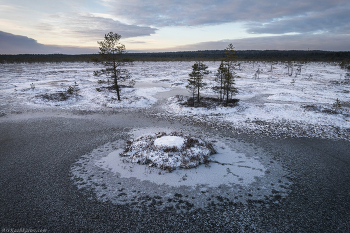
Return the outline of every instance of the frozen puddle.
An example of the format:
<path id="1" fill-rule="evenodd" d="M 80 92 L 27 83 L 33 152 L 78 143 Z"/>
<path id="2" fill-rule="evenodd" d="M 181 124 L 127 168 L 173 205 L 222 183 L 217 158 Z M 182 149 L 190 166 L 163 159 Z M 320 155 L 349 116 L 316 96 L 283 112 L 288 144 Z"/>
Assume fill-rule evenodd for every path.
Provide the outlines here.
<path id="1" fill-rule="evenodd" d="M 212 162 L 207 165 L 202 164 L 195 168 L 187 169 L 178 169 L 171 172 L 170 173 L 161 169 L 135 163 L 124 163 L 123 158 L 119 155 L 124 149 L 118 149 L 110 153 L 96 162 L 96 165 L 106 170 L 108 170 L 124 178 L 130 178 L 134 177 L 142 181 L 150 181 L 160 185 L 167 185 L 177 187 L 184 185 L 188 186 L 205 185 L 209 187 L 218 187 L 218 186 L 232 183 L 236 184 L 247 185 L 255 181 L 255 177 L 260 177 L 264 175 L 266 170 L 262 164 L 258 160 L 251 158 L 247 158 L 244 154 L 236 153 L 229 148 L 222 149 L 217 148 L 218 154 L 210 156 Z"/>
<path id="2" fill-rule="evenodd" d="M 133 163 L 123 162 L 123 157 L 119 156 L 127 142 L 122 140 L 106 144 L 85 155 L 77 162 L 72 167 L 73 180 L 79 188 L 93 190 L 100 201 L 110 201 L 115 204 L 127 204 L 137 208 L 144 208 L 145 206 L 163 208 L 174 208 L 180 211 L 186 211 L 196 208 L 204 208 L 214 205 L 235 205 L 240 203 L 268 201 L 279 202 L 287 195 L 291 182 L 286 177 L 287 173 L 277 161 L 273 161 L 260 150 L 244 143 L 235 141 L 231 138 L 209 138 L 218 153 L 209 157 L 211 162 L 207 165 L 202 164 L 195 168 L 187 169 L 177 169 L 169 173 L 161 169 Z M 134 133 L 134 135 L 140 134 L 141 131 Z"/>

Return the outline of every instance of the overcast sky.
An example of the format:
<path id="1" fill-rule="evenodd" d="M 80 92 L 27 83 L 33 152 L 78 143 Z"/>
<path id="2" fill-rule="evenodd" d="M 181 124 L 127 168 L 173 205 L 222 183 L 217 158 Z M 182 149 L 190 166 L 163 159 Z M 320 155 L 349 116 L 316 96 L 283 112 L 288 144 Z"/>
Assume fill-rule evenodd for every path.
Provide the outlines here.
<path id="1" fill-rule="evenodd" d="M 252 49 L 265 50 L 275 49 L 288 50 L 317 50 L 350 51 L 350 0 L 344 0 L 212 0 L 83 0 L 0 0 L 0 54 L 37 53 L 64 53 L 69 54 L 98 53 L 98 46 L 97 41 L 103 40 L 104 35 L 110 31 L 120 34 L 122 38 L 121 43 L 125 44 L 127 51 L 147 51 L 151 52 L 162 51 L 174 51 L 223 49 L 231 42 L 237 50 L 248 50 Z"/>

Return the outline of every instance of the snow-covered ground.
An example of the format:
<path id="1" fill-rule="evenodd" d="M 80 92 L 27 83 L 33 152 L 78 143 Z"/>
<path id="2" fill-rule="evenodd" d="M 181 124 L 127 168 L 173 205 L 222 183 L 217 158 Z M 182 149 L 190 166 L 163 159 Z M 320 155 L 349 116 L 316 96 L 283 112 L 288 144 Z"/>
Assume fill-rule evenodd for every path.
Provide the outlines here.
<path id="1" fill-rule="evenodd" d="M 288 70 L 283 63 L 274 64 L 271 72 L 271 63 L 257 62 L 241 62 L 240 70 L 236 70 L 238 77 L 235 82 L 239 92 L 236 98 L 240 99 L 239 105 L 234 108 L 219 107 L 215 109 L 195 108 L 182 107 L 174 96 L 178 94 L 189 95 L 185 87 L 193 62 L 137 62 L 127 67 L 136 83 L 135 88 L 122 88 L 122 101 L 118 101 L 115 93 L 101 88 L 104 84 L 98 84 L 98 78 L 93 75 L 93 71 L 102 68 L 92 63 L 48 63 L 26 64 L 0 64 L 1 71 L 0 78 L 0 116 L 30 110 L 58 109 L 94 111 L 106 111 L 110 109 L 135 108 L 147 108 L 161 102 L 165 110 L 159 113 L 174 116 L 190 116 L 195 119 L 222 123 L 230 126 L 236 130 L 264 133 L 275 135 L 300 136 L 328 138 L 345 138 L 349 141 L 350 127 L 350 75 L 335 63 L 311 63 L 303 64 L 300 75 L 295 76 L 295 71 L 292 76 L 287 75 Z M 76 83 L 80 90 L 78 94 L 65 101 L 55 101 L 42 97 L 46 94 L 50 95 L 59 92 L 64 92 Z M 214 83 L 214 76 L 220 62 L 205 62 L 209 67 L 210 74 L 204 79 L 210 88 Z M 202 91 L 203 96 L 215 96 L 211 88 Z M 342 106 L 338 111 L 333 106 L 338 98 Z M 254 76 L 258 68 L 261 72 L 258 79 Z"/>
<path id="2" fill-rule="evenodd" d="M 303 65 L 301 74 L 289 76 L 287 68 L 282 64 L 275 64 L 271 72 L 271 65 L 267 63 L 257 63 L 253 64 L 248 62 L 241 65 L 241 70 L 236 71 L 239 78 L 235 79 L 239 92 L 235 98 L 240 99 L 239 105 L 234 108 L 219 107 L 212 109 L 183 107 L 181 98 L 174 97 L 170 98 L 164 108 L 168 113 L 185 116 L 191 116 L 201 121 L 224 122 L 235 130 L 248 131 L 254 133 L 263 133 L 275 136 L 285 135 L 289 136 L 330 138 L 334 139 L 343 138 L 349 140 L 350 126 L 350 75 L 336 64 L 322 63 L 309 63 Z M 203 90 L 204 95 L 215 96 L 211 89 Z M 337 109 L 334 105 L 338 98 L 342 107 Z M 257 79 L 255 73 L 258 67 L 262 72 Z M 214 84 L 213 79 L 209 78 L 207 82 L 209 87 Z"/>
<path id="3" fill-rule="evenodd" d="M 1 64 L 0 88 L 1 92 L 0 98 L 1 102 L 1 110 L 3 114 L 20 111 L 24 109 L 40 109 L 55 108 L 98 111 L 108 108 L 122 108 L 145 107 L 154 104 L 157 100 L 151 96 L 159 91 L 165 91 L 169 89 L 161 87 L 135 88 L 126 88 L 122 89 L 122 101 L 119 102 L 116 97 L 116 93 L 111 92 L 100 87 L 108 85 L 106 84 L 98 84 L 99 78 L 93 76 L 93 71 L 100 69 L 101 67 L 92 63 L 38 63 L 36 64 Z M 41 97 L 41 95 L 48 94 L 53 94 L 59 92 L 66 92 L 70 86 L 74 86 L 76 83 L 79 90 L 78 95 L 65 101 L 49 101 Z M 128 68 L 132 71 L 134 79 L 138 80 L 142 79 L 142 75 L 135 72 L 135 65 Z M 100 78 L 104 81 L 107 79 Z"/>

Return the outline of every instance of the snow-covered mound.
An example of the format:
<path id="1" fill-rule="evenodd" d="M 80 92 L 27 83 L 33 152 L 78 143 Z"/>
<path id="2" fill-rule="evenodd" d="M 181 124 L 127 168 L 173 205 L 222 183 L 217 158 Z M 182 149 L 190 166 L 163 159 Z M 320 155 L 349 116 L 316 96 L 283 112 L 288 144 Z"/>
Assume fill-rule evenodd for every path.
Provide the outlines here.
<path id="1" fill-rule="evenodd" d="M 168 135 L 164 132 L 162 132 L 152 135 L 142 136 L 134 140 L 128 141 L 124 152 L 119 155 L 125 157 L 124 162 L 146 164 L 170 171 L 174 170 L 177 168 L 192 168 L 204 163 L 208 162 L 209 156 L 216 153 L 215 150 L 211 144 L 200 139 L 179 133 L 173 132 Z"/>

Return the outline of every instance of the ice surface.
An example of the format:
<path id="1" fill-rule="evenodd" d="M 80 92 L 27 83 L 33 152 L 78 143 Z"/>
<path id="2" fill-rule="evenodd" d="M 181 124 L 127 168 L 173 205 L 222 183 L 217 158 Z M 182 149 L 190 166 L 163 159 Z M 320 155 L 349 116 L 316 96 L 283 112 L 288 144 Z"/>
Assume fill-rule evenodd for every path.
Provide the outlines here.
<path id="1" fill-rule="evenodd" d="M 220 142 L 217 143 L 221 147 L 217 147 L 218 153 L 210 157 L 211 162 L 210 166 L 202 165 L 195 168 L 187 169 L 178 169 L 171 172 L 172 173 L 165 172 L 157 168 L 151 168 L 146 165 L 142 165 L 135 163 L 124 163 L 123 159 L 120 155 L 122 149 L 114 150 L 105 157 L 97 161 L 95 165 L 118 174 L 123 178 L 129 178 L 134 177 L 142 181 L 147 180 L 161 185 L 164 184 L 177 187 L 181 186 L 181 185 L 194 186 L 201 184 L 207 185 L 209 187 L 217 187 L 224 184 L 228 184 L 232 183 L 244 185 L 248 185 L 256 180 L 254 178 L 265 175 L 266 168 L 256 159 L 247 157 L 242 153 L 238 153 L 228 147 L 222 148 L 224 144 Z"/>
<path id="2" fill-rule="evenodd" d="M 72 178 L 78 187 L 94 191 L 99 201 L 107 201 L 118 204 L 128 204 L 136 208 L 146 208 L 150 206 L 160 208 L 173 207 L 179 211 L 190 211 L 197 208 L 204 208 L 213 204 L 245 203 L 249 200 L 264 200 L 268 197 L 272 198 L 277 195 L 278 200 L 285 198 L 290 190 L 291 180 L 287 178 L 289 174 L 280 163 L 254 145 L 212 135 L 206 138 L 215 141 L 214 146 L 218 153 L 212 156 L 209 165 L 201 165 L 195 168 L 174 170 L 170 173 L 159 168 L 135 163 L 125 163 L 120 155 L 127 142 L 121 140 L 106 144 L 81 157 L 72 167 Z M 145 129 L 134 129 L 132 138 L 147 132 L 159 131 L 165 133 L 166 129 L 145 128 Z"/>

